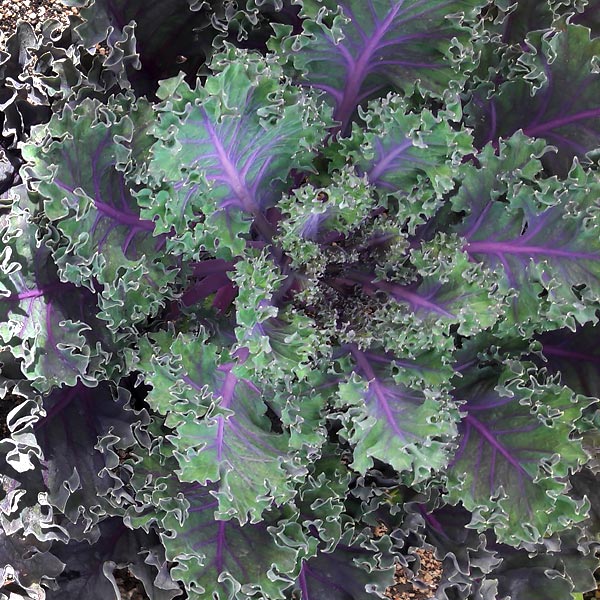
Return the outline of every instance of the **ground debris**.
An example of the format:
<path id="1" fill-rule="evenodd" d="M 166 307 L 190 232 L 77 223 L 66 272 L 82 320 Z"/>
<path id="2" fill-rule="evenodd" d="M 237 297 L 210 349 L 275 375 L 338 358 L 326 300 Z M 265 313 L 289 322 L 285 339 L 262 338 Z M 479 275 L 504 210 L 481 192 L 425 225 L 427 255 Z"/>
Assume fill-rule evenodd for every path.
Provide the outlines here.
<path id="1" fill-rule="evenodd" d="M 128 568 L 114 570 L 115 579 L 121 595 L 121 600 L 148 600 L 148 597 L 141 582 L 130 573 Z"/>
<path id="2" fill-rule="evenodd" d="M 59 0 L 0 0 L 0 40 L 4 37 L 4 41 L 15 32 L 18 21 L 25 21 L 30 23 L 36 31 L 40 31 L 42 23 L 51 18 L 58 20 L 64 26 L 68 26 L 68 15 L 77 15 L 79 10 L 75 7 L 70 7 L 64 6 Z M 4 44 L 0 41 L 0 46 Z"/>
<path id="3" fill-rule="evenodd" d="M 410 580 L 405 570 L 402 566 L 398 565 L 396 571 L 395 580 L 395 584 L 386 590 L 386 597 L 392 600 L 429 600 L 435 596 L 442 574 L 442 563 L 435 558 L 432 551 L 417 548 L 416 552 L 419 556 L 421 563 L 421 567 L 416 578 Z"/>
<path id="4" fill-rule="evenodd" d="M 584 600 L 595 600 L 600 599 L 600 569 L 597 569 L 595 573 L 596 581 L 598 582 L 598 586 L 596 590 L 588 592 L 583 595 Z"/>

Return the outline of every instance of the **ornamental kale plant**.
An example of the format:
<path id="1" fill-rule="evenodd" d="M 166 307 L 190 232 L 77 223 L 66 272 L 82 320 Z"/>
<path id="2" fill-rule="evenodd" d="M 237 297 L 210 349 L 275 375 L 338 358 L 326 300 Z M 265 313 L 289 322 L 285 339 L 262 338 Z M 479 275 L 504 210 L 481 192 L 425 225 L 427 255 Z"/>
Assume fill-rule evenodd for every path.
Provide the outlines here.
<path id="1" fill-rule="evenodd" d="M 572 593 L 593 589 L 600 538 L 600 354 L 598 348 L 600 296 L 600 42 L 597 4 L 589 0 L 249 0 L 68 0 L 80 9 L 66 30 L 48 20 L 39 32 L 22 22 L 0 53 L 0 402 L 6 420 L 1 443 L 0 549 L 1 597 L 118 600 L 117 575 L 127 568 L 152 599 L 364 600 L 383 596 L 398 568 L 419 585 L 419 549 L 432 550 L 444 569 L 436 600 L 569 600 Z"/>

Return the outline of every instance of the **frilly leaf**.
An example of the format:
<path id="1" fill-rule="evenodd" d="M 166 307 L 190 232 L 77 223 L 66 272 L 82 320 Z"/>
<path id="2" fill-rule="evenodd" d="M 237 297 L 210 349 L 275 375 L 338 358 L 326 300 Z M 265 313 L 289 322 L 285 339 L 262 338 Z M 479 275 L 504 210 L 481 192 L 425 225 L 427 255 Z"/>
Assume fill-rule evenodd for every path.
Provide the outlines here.
<path id="1" fill-rule="evenodd" d="M 363 224 L 378 204 L 365 176 L 360 177 L 356 175 L 353 169 L 346 166 L 333 174 L 330 181 L 321 188 L 309 183 L 294 190 L 292 194 L 282 199 L 277 206 L 284 213 L 280 223 L 280 233 L 276 240 L 289 255 L 295 268 L 302 268 L 313 262 L 323 267 L 326 259 L 323 246 L 331 239 L 337 239 L 349 234 Z"/>
<path id="2" fill-rule="evenodd" d="M 279 36 L 269 44 L 289 65 L 289 71 L 297 74 L 298 82 L 325 92 L 327 98 L 335 108 L 334 119 L 340 122 L 341 131 L 346 131 L 358 105 L 363 101 L 391 88 L 405 92 L 414 87 L 415 81 L 425 90 L 440 94 L 450 86 L 450 81 L 463 78 L 456 66 L 456 55 L 468 55 L 469 30 L 461 25 L 460 15 L 468 14 L 478 6 L 478 2 L 449 0 L 442 3 L 432 1 L 414 0 L 407 1 L 391 0 L 379 1 L 345 0 L 341 2 L 319 0 L 303 3 L 303 33 L 290 36 L 290 29 L 281 27 Z"/>
<path id="3" fill-rule="evenodd" d="M 443 388 L 428 383 L 428 372 L 433 367 L 426 356 L 412 360 L 405 360 L 377 351 L 362 351 L 355 347 L 350 350 L 355 366 L 355 373 L 350 376 L 347 383 L 340 384 L 338 405 L 350 407 L 342 420 L 349 442 L 354 446 L 352 467 L 363 475 L 373 464 L 373 459 L 377 459 L 404 473 L 411 481 L 420 482 L 428 478 L 432 471 L 439 471 L 448 461 L 449 444 L 456 435 L 456 411 L 449 410 Z"/>
<path id="4" fill-rule="evenodd" d="M 567 495 L 566 476 L 579 468 L 588 459 L 579 439 L 571 439 L 574 425 L 586 403 L 581 396 L 575 398 L 570 390 L 551 383 L 539 383 L 518 364 L 497 371 L 491 367 L 463 372 L 464 380 L 452 394 L 465 414 L 459 426 L 459 445 L 447 473 L 447 500 L 454 505 L 459 501 L 474 514 L 470 526 L 479 530 L 492 526 L 500 542 L 517 545 L 523 542 L 537 542 L 551 533 L 563 530 L 586 518 L 588 502 L 576 502 Z"/>
<path id="5" fill-rule="evenodd" d="M 125 526 L 121 518 L 113 517 L 102 521 L 99 526 L 99 531 L 92 543 L 72 541 L 68 544 L 56 543 L 52 549 L 55 556 L 67 565 L 66 569 L 57 579 L 57 589 L 46 594 L 49 600 L 71 597 L 88 598 L 92 600 L 121 600 L 121 593 L 115 580 L 115 569 L 128 568 L 135 578 L 142 581 L 148 596 L 154 600 L 168 600 L 180 595 L 181 591 L 175 582 L 156 569 L 165 561 L 163 548 L 155 532 L 146 533 L 140 530 L 133 531 Z"/>
<path id="6" fill-rule="evenodd" d="M 546 367 L 551 373 L 556 374 L 560 373 L 560 382 L 577 393 L 596 398 L 600 398 L 600 381 L 597 367 L 600 363 L 600 350 L 597 345 L 597 341 L 600 328 L 596 325 L 589 323 L 572 331 L 566 328 L 545 333 L 537 338 L 541 346 L 539 364 Z"/>
<path id="7" fill-rule="evenodd" d="M 79 380 L 94 385 L 99 375 L 112 373 L 115 365 L 110 361 L 113 342 L 103 329 L 97 316 L 96 296 L 90 291 L 59 280 L 49 244 L 48 236 L 42 236 L 33 219 L 34 208 L 25 200 L 24 190 L 19 188 L 23 198 L 14 202 L 10 214 L 0 216 L 0 234 L 5 244 L 0 255 L 0 340 L 10 348 L 15 357 L 23 359 L 22 368 L 24 373 L 41 392 L 58 385 L 73 385 Z"/>
<path id="8" fill-rule="evenodd" d="M 32 126 L 45 122 L 50 118 L 51 113 L 48 100 L 39 81 L 31 77 L 31 70 L 35 61 L 34 57 L 40 46 L 40 40 L 29 23 L 20 22 L 13 35 L 9 37 L 0 53 L 0 105 L 2 109 L 0 116 L 0 133 L 4 141 L 4 146 L 15 150 L 19 142 L 28 136 Z"/>
<path id="9" fill-rule="evenodd" d="M 441 203 L 442 196 L 454 188 L 453 175 L 463 156 L 472 151 L 471 139 L 467 132 L 453 127 L 448 116 L 441 112 L 435 117 L 428 111 L 422 111 L 420 115 L 408 112 L 407 102 L 399 95 L 390 94 L 384 98 L 372 101 L 365 111 L 361 111 L 361 126 L 354 122 L 351 136 L 340 140 L 327 148 L 326 154 L 331 157 L 335 166 L 341 168 L 344 161 L 349 161 L 355 168 L 358 174 L 365 177 L 378 193 L 384 204 L 394 206 L 389 197 L 394 197 L 398 204 L 397 212 L 392 213 L 400 222 L 405 222 L 411 233 L 417 224 L 432 216 Z"/>
<path id="10" fill-rule="evenodd" d="M 172 281 L 173 273 L 167 273 L 165 261 L 158 262 L 155 257 L 164 247 L 165 237 L 153 237 L 155 224 L 140 218 L 138 207 L 125 180 L 124 169 L 129 157 L 128 145 L 139 148 L 139 141 L 148 126 L 146 104 L 142 99 L 136 105 L 123 96 L 113 99 L 105 108 L 98 101 L 84 100 L 74 110 L 67 106 L 61 116 L 55 115 L 46 127 L 38 131 L 35 142 L 23 147 L 24 157 L 28 159 L 29 186 L 44 198 L 45 214 L 58 226 L 68 243 L 55 252 L 62 278 L 93 290 L 99 282 L 101 315 L 113 330 L 155 314 L 168 294 L 168 284 Z M 82 148 L 81 140 L 95 149 L 90 153 Z"/>
<path id="11" fill-rule="evenodd" d="M 284 598 L 283 590 L 291 585 L 298 568 L 298 555 L 302 549 L 292 549 L 289 544 L 293 531 L 287 532 L 286 525 L 266 515 L 261 523 L 241 526 L 237 520 L 222 521 L 215 518 L 218 502 L 213 494 L 214 488 L 193 484 L 181 484 L 173 474 L 176 464 L 168 456 L 168 448 L 155 448 L 149 452 L 141 450 L 135 461 L 135 480 L 131 480 L 135 491 L 136 504 L 129 510 L 126 522 L 145 529 L 157 521 L 165 531 L 161 536 L 167 559 L 179 563 L 171 572 L 174 579 L 182 581 L 190 598 L 199 600 L 209 594 L 220 600 L 233 600 L 241 596 L 259 593 L 275 600 Z M 260 548 L 260 552 L 252 552 L 253 548 Z"/>
<path id="12" fill-rule="evenodd" d="M 173 435 L 168 436 L 174 447 L 174 453 L 179 465 L 178 474 L 182 481 L 220 484 L 213 491 L 218 500 L 220 518 L 236 517 L 243 524 L 249 519 L 255 523 L 264 510 L 274 502 L 279 505 L 293 496 L 292 481 L 303 475 L 304 469 L 288 456 L 289 434 L 272 430 L 271 421 L 265 414 L 270 400 L 270 388 L 268 382 L 248 379 L 246 375 L 237 373 L 236 360 L 212 344 L 202 335 L 196 339 L 182 336 L 163 354 L 168 347 L 164 336 L 159 336 L 165 346 L 156 348 L 156 355 L 149 354 L 151 347 L 144 341 L 144 363 L 136 363 L 136 368 L 149 371 L 148 382 L 156 388 L 149 395 L 150 401 L 167 414 L 166 424 L 174 429 Z M 179 357 L 179 361 L 170 366 L 170 357 L 174 354 Z"/>
<path id="13" fill-rule="evenodd" d="M 95 524 L 108 508 L 106 498 L 108 492 L 116 483 L 106 469 L 118 461 L 114 450 L 132 445 L 134 439 L 132 428 L 138 421 L 147 419 L 145 412 L 137 414 L 127 407 L 130 395 L 120 387 L 116 393 L 109 384 L 104 383 L 95 388 L 90 388 L 81 384 L 72 388 L 60 388 L 44 398 L 38 418 L 31 427 L 43 456 L 41 465 L 50 503 L 58 508 L 75 524 L 81 516 L 88 525 Z"/>
<path id="14" fill-rule="evenodd" d="M 39 582 L 52 580 L 62 571 L 64 564 L 49 551 L 50 543 L 39 543 L 33 536 L 22 538 L 16 532 L 9 535 L 0 530 L 0 561 L 2 565 L 0 569 L 0 589 L 7 587 L 17 588 L 22 594 L 26 594 L 28 598 L 37 599 L 45 595 L 44 590 Z"/>
<path id="15" fill-rule="evenodd" d="M 313 320 L 307 316 L 288 308 L 282 311 L 275 305 L 274 295 L 281 296 L 280 285 L 287 277 L 277 269 L 270 257 L 264 252 L 258 255 L 250 255 L 245 259 L 237 261 L 234 272 L 231 277 L 238 291 L 235 301 L 235 316 L 237 324 L 235 331 L 237 342 L 233 351 L 247 355 L 243 367 L 238 367 L 238 373 L 245 373 L 251 377 L 268 376 L 272 382 L 289 381 L 294 378 L 304 379 L 313 367 L 318 356 L 327 355 L 327 343 L 320 335 Z"/>
<path id="16" fill-rule="evenodd" d="M 324 138 L 324 125 L 315 102 L 296 88 L 280 83 L 281 71 L 272 61 L 238 53 L 237 60 L 225 64 L 221 71 L 193 90 L 180 78 L 164 81 L 158 93 L 163 102 L 158 108 L 159 122 L 149 131 L 160 140 L 153 148 L 150 168 L 152 189 L 142 190 L 138 195 L 143 217 L 157 220 L 158 232 L 168 232 L 173 228 L 176 236 L 168 243 L 193 257 L 203 248 L 226 260 L 243 252 L 245 244 L 242 238 L 248 234 L 252 222 L 265 242 L 272 238 L 274 230 L 265 215 L 265 210 L 276 203 L 286 186 L 286 181 L 292 168 L 300 169 L 308 166 L 309 151 Z"/>
<path id="17" fill-rule="evenodd" d="M 480 148 L 489 142 L 508 137 L 520 129 L 529 137 L 542 138 L 558 149 L 558 154 L 549 154 L 544 157 L 544 164 L 550 173 L 565 177 L 571 168 L 574 156 L 585 163 L 587 153 L 597 149 L 600 129 L 600 111 L 596 99 L 600 93 L 600 75 L 595 57 L 600 53 L 600 38 L 590 39 L 590 30 L 586 27 L 568 24 L 557 31 L 553 30 L 531 33 L 528 38 L 528 48 L 521 55 L 510 77 L 491 97 L 486 97 L 484 88 L 475 95 L 466 110 L 469 117 L 469 124 L 475 127 L 475 141 Z"/>
<path id="18" fill-rule="evenodd" d="M 300 591 L 299 599 L 304 600 L 317 600 L 324 598 L 335 600 L 368 600 L 374 596 L 383 598 L 387 589 L 394 581 L 394 566 L 380 564 L 377 549 L 368 546 L 363 535 L 354 536 L 352 530 L 348 530 L 332 552 L 320 552 L 316 557 L 304 562 L 296 583 L 295 589 Z"/>
<path id="19" fill-rule="evenodd" d="M 600 192 L 598 182 L 581 168 L 574 169 L 569 180 L 564 183 L 552 178 L 540 183 L 541 190 L 536 192 L 525 186 L 515 184 L 509 185 L 505 202 L 497 197 L 503 186 L 490 180 L 493 171 L 502 170 L 502 160 L 493 157 L 489 148 L 484 155 L 490 157 L 491 169 L 473 169 L 466 177 L 466 184 L 455 200 L 455 210 L 468 210 L 468 217 L 454 230 L 466 240 L 464 249 L 471 259 L 479 261 L 501 275 L 501 284 L 504 291 L 514 290 L 511 301 L 512 307 L 506 318 L 506 327 L 527 327 L 530 321 L 537 327 L 550 327 L 574 326 L 575 320 L 584 323 L 595 318 L 595 309 L 590 305 L 600 299 L 600 254 L 596 200 Z M 538 169 L 535 159 L 523 168 Z M 510 165 L 514 160 L 514 156 L 505 160 Z"/>
<path id="20" fill-rule="evenodd" d="M 405 353 L 418 354 L 435 346 L 444 353 L 450 351 L 452 346 L 451 331 L 456 330 L 461 335 L 470 336 L 490 328 L 499 320 L 504 308 L 503 298 L 497 293 L 496 275 L 471 261 L 461 247 L 460 241 L 454 237 L 441 234 L 417 249 L 412 250 L 410 258 L 417 270 L 395 277 L 392 270 L 391 276 L 386 275 L 395 265 L 386 266 L 371 273 L 356 269 L 346 274 L 346 281 L 358 283 L 366 294 L 375 299 L 381 299 L 379 306 L 375 301 L 371 319 L 367 325 L 367 332 L 389 352 L 400 346 Z"/>

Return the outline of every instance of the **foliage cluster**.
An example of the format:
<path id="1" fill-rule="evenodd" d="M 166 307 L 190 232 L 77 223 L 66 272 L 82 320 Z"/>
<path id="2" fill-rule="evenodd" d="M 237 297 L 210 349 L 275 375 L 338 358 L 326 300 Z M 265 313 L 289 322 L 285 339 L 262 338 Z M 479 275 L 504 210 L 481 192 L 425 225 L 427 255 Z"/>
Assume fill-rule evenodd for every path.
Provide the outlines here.
<path id="1" fill-rule="evenodd" d="M 431 548 L 444 567 L 436 600 L 562 600 L 592 588 L 600 523 L 599 432 L 600 184 L 597 159 L 600 146 L 600 10 L 590 0 L 165 0 L 64 0 L 80 9 L 66 30 L 48 20 L 39 34 L 23 22 L 0 54 L 0 405 L 7 420 L 0 451 L 0 597 L 119 599 L 114 570 L 127 567 L 152 598 L 362 600 L 383 595 L 398 563 L 416 577 L 419 548 Z"/>

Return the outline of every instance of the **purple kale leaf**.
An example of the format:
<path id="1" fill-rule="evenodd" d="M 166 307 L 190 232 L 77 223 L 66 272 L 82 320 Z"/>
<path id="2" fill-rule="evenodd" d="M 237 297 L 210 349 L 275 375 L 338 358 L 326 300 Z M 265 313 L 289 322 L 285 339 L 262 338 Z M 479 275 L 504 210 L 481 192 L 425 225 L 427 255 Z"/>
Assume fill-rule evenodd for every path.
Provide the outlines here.
<path id="1" fill-rule="evenodd" d="M 573 332 L 567 328 L 551 331 L 543 334 L 537 338 L 541 346 L 540 366 L 545 366 L 552 374 L 561 374 L 561 382 L 576 392 L 591 397 L 600 398 L 600 379 L 599 375 L 600 359 L 600 348 L 597 343 L 600 332 L 599 328 L 591 324 L 587 324 Z"/>
<path id="2" fill-rule="evenodd" d="M 306 167 L 307 151 L 324 138 L 324 126 L 312 101 L 299 90 L 281 85 L 277 71 L 261 59 L 253 56 L 227 64 L 203 86 L 193 90 L 180 78 L 160 89 L 159 121 L 150 131 L 161 141 L 153 146 L 148 179 L 149 188 L 139 192 L 138 198 L 146 218 L 156 220 L 159 231 L 168 232 L 173 229 L 176 236 L 172 243 L 185 253 L 195 256 L 200 246 L 228 260 L 240 253 L 245 245 L 240 237 L 247 235 L 252 223 L 263 239 L 270 240 L 275 232 L 265 215 L 267 208 L 274 206 L 288 186 L 287 179 L 292 169 Z"/>
<path id="3" fill-rule="evenodd" d="M 507 154 L 524 138 L 517 136 L 501 153 L 499 158 L 494 155 L 491 146 L 486 147 L 480 159 L 483 168 L 468 168 L 461 187 L 453 202 L 454 211 L 466 211 L 467 215 L 453 231 L 465 239 L 464 250 L 472 260 L 480 262 L 498 275 L 502 289 L 506 292 L 512 289 L 511 310 L 506 316 L 506 327 L 523 326 L 531 319 L 536 327 L 560 327 L 567 323 L 573 323 L 573 303 L 578 304 L 577 319 L 581 322 L 593 319 L 594 310 L 579 306 L 581 296 L 594 302 L 600 297 L 600 253 L 598 220 L 594 217 L 595 203 L 600 191 L 600 186 L 593 176 L 578 167 L 565 183 L 551 178 L 544 182 L 539 196 L 532 193 L 518 181 L 528 179 L 539 170 L 534 145 L 530 163 L 526 160 L 515 162 L 515 157 Z M 523 149 L 519 152 L 524 160 L 531 151 Z M 494 179 L 494 173 L 506 173 L 501 179 Z"/>
<path id="4" fill-rule="evenodd" d="M 143 413 L 137 414 L 128 408 L 129 394 L 121 387 L 116 394 L 111 384 L 105 382 L 95 387 L 88 387 L 82 384 L 57 389 L 43 399 L 42 408 L 37 420 L 31 426 L 31 430 L 43 455 L 41 461 L 42 474 L 50 503 L 59 509 L 75 524 L 81 516 L 87 523 L 95 523 L 108 508 L 106 497 L 109 490 L 118 485 L 107 470 L 118 461 L 115 450 L 133 444 L 132 426 L 148 417 Z"/>
<path id="5" fill-rule="evenodd" d="M 24 155 L 31 163 L 28 167 L 30 180 L 43 199 L 46 215 L 56 223 L 67 242 L 54 252 L 62 278 L 90 288 L 101 287 L 99 298 L 103 316 L 114 330 L 126 322 L 138 321 L 156 312 L 164 301 L 173 273 L 166 270 L 170 260 L 157 261 L 165 245 L 165 236 L 154 237 L 154 223 L 142 218 L 128 181 L 136 173 L 124 172 L 141 160 L 147 151 L 148 105 L 142 100 L 135 104 L 121 96 L 102 108 L 98 101 L 85 99 L 74 110 L 67 106 L 60 117 L 55 115 L 46 128 L 39 131 L 37 143 L 24 147 Z M 85 138 L 86 147 L 81 146 Z"/>
<path id="6" fill-rule="evenodd" d="M 46 391 L 57 385 L 74 385 L 79 379 L 93 385 L 100 374 L 109 375 L 114 367 L 110 352 L 115 345 L 98 318 L 97 296 L 88 290 L 60 280 L 53 260 L 48 238 L 42 236 L 32 217 L 33 205 L 28 203 L 23 188 L 18 188 L 21 195 L 14 203 L 10 213 L 0 217 L 0 232 L 5 242 L 0 261 L 0 338 L 22 362 L 21 369 L 40 391 Z"/>
<path id="7" fill-rule="evenodd" d="M 523 378 L 526 374 L 486 367 L 463 372 L 464 378 L 453 394 L 465 415 L 459 425 L 458 447 L 448 469 L 447 498 L 453 505 L 460 501 L 468 510 L 475 511 L 470 525 L 481 530 L 492 525 L 499 540 L 514 545 L 524 542 L 537 542 L 544 536 L 585 518 L 585 503 L 576 502 L 568 496 L 564 478 L 588 459 L 579 439 L 571 439 L 575 421 L 581 414 L 584 403 L 577 401 L 569 390 L 550 383 L 541 384 L 532 377 L 528 383 Z"/>
<path id="8" fill-rule="evenodd" d="M 111 517 L 102 521 L 94 532 L 92 539 L 80 541 L 72 540 L 67 544 L 58 542 L 52 547 L 53 554 L 68 566 L 57 579 L 57 589 L 47 593 L 48 600 L 58 600 L 62 598 L 88 598 L 92 600 L 120 600 L 122 596 L 115 579 L 115 569 L 128 568 L 134 577 L 142 582 L 147 594 L 154 600 L 169 600 L 179 595 L 182 591 L 168 575 L 163 549 L 156 533 L 127 528 L 120 517 Z"/>
<path id="9" fill-rule="evenodd" d="M 135 503 L 128 510 L 125 523 L 148 530 L 152 523 L 159 523 L 163 532 L 161 538 L 165 548 L 167 560 L 178 562 L 171 572 L 173 579 L 182 581 L 190 592 L 199 596 L 204 595 L 224 600 L 235 590 L 251 595 L 260 592 L 270 598 L 283 598 L 283 590 L 291 585 L 298 571 L 300 548 L 294 549 L 285 543 L 293 543 L 295 535 L 292 530 L 287 531 L 285 520 L 280 525 L 277 515 L 265 515 L 260 523 L 241 525 L 237 519 L 223 520 L 216 518 L 219 503 L 215 495 L 215 487 L 180 482 L 175 474 L 177 464 L 170 455 L 170 445 L 164 444 L 162 448 L 155 447 L 149 450 L 139 447 L 131 464 L 135 464 L 135 472 L 129 484 Z"/>
<path id="10" fill-rule="evenodd" d="M 587 153 L 600 147 L 600 110 L 597 99 L 600 94 L 600 74 L 593 64 L 593 60 L 600 52 L 600 38 L 590 39 L 589 28 L 568 24 L 564 29 L 551 35 L 536 33 L 530 35 L 531 51 L 524 53 L 518 62 L 520 69 L 499 86 L 498 90 L 487 97 L 488 84 L 484 84 L 479 92 L 475 92 L 473 99 L 467 109 L 469 124 L 475 127 L 475 143 L 480 147 L 491 141 L 496 143 L 499 138 L 507 138 L 520 129 L 528 136 L 543 139 L 557 148 L 559 153 L 544 156 L 544 165 L 551 173 L 566 177 L 575 156 L 584 161 Z M 532 83 L 536 78 L 538 83 Z"/>
<path id="11" fill-rule="evenodd" d="M 404 472 L 411 481 L 421 481 L 446 464 L 450 441 L 456 434 L 455 416 L 448 410 L 443 388 L 435 386 L 436 373 L 430 357 L 426 356 L 411 360 L 404 360 L 382 352 L 360 350 L 356 347 L 350 347 L 353 365 L 353 370 L 348 382 L 340 385 L 339 398 L 340 406 L 350 407 L 343 420 L 345 427 L 345 435 L 353 446 L 353 468 L 364 474 L 373 464 L 374 458 L 390 465 L 399 472 Z"/>
<path id="12" fill-rule="evenodd" d="M 345 0 L 340 2 L 324 1 L 306 6 L 304 14 L 310 18 L 304 20 L 304 33 L 281 41 L 280 51 L 290 55 L 295 68 L 299 73 L 298 82 L 324 91 L 334 107 L 334 117 L 340 124 L 341 131 L 346 131 L 357 108 L 362 102 L 390 89 L 407 92 L 417 81 L 423 89 L 441 94 L 453 79 L 461 78 L 453 64 L 451 49 L 455 43 L 468 44 L 468 30 L 461 26 L 458 15 L 470 12 L 478 2 L 453 0 L 436 1 L 432 0 Z"/>
<path id="13" fill-rule="evenodd" d="M 153 336 L 154 346 L 144 340 L 139 358 L 132 365 L 143 373 L 147 382 L 154 388 L 147 398 L 151 406 L 167 416 L 166 424 L 174 430 L 168 437 L 179 466 L 177 473 L 182 482 L 218 483 L 213 492 L 218 499 L 219 515 L 224 518 L 236 517 L 242 523 L 257 520 L 262 512 L 274 502 L 279 504 L 290 499 L 293 494 L 291 482 L 305 473 L 301 466 L 293 466 L 288 458 L 290 433 L 273 431 L 270 419 L 266 415 L 268 402 L 273 402 L 268 382 L 251 379 L 235 370 L 243 367 L 244 358 L 230 357 L 207 339 L 205 332 L 196 337 L 182 334 L 175 339 L 164 332 Z M 168 366 L 163 365 L 165 357 L 169 357 Z"/>
<path id="14" fill-rule="evenodd" d="M 376 547 L 370 547 L 362 535 L 353 540 L 353 531 L 348 531 L 332 552 L 319 552 L 316 557 L 304 562 L 294 588 L 299 591 L 301 600 L 319 600 L 323 598 L 334 600 L 368 600 L 376 596 L 380 597 L 393 582 L 394 566 L 378 564 Z"/>

